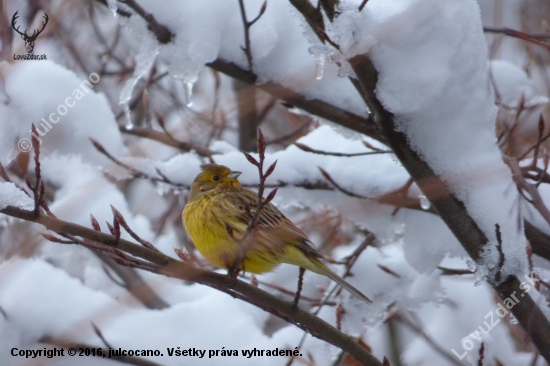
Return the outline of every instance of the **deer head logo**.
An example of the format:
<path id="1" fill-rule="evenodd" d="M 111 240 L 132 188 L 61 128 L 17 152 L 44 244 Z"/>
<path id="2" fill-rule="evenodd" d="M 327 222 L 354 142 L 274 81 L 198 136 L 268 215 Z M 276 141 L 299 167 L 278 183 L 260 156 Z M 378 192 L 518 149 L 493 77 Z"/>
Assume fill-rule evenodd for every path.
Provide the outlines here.
<path id="1" fill-rule="evenodd" d="M 25 42 L 25 47 L 28 54 L 33 53 L 34 44 L 37 38 L 41 33 L 44 29 L 47 24 L 49 19 L 46 13 L 44 16 L 45 20 L 42 24 L 42 28 L 39 30 L 34 30 L 32 35 L 28 35 L 26 30 L 23 32 L 19 31 L 19 27 L 16 27 L 16 21 L 19 16 L 17 10 L 12 19 L 12 26 L 15 31 L 20 34 L 22 38 Z"/>

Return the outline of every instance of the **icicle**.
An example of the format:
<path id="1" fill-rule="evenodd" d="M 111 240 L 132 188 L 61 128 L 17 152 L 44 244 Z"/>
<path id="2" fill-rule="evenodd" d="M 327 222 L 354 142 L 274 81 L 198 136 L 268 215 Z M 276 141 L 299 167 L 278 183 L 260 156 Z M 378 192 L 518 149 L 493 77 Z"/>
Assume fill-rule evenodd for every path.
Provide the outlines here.
<path id="1" fill-rule="evenodd" d="M 117 4 L 117 0 L 107 0 L 107 4 L 109 9 L 115 18 L 118 17 L 118 13 L 117 12 L 118 8 Z"/>
<path id="2" fill-rule="evenodd" d="M 136 66 L 133 75 L 126 83 L 120 94 L 120 99 L 119 103 L 123 108 L 126 120 L 126 128 L 131 130 L 134 126 L 131 117 L 131 112 L 129 106 L 130 101 L 132 97 L 134 89 L 140 79 L 144 77 L 149 71 L 153 64 L 156 57 L 160 51 L 160 47 L 155 39 L 145 37 L 140 47 L 140 51 L 136 57 Z"/>
<path id="3" fill-rule="evenodd" d="M 421 194 L 419 195 L 420 205 L 423 210 L 429 210 L 431 206 L 431 204 L 430 202 L 424 194 Z"/>
<path id="4" fill-rule="evenodd" d="M 187 107 L 191 107 L 193 104 L 193 99 L 192 101 L 193 94 L 193 90 L 194 82 L 195 84 L 197 78 L 191 79 L 193 80 L 185 79 L 183 80 L 184 86 L 184 94 L 185 102 Z"/>
<path id="5" fill-rule="evenodd" d="M 132 130 L 134 127 L 134 125 L 131 118 L 131 115 L 128 103 L 124 104 L 124 111 L 126 122 L 125 128 L 128 130 Z"/>
<path id="6" fill-rule="evenodd" d="M 308 52 L 314 57 L 315 61 L 315 78 L 320 81 L 323 77 L 324 69 L 327 57 L 327 51 L 326 47 L 319 45 L 316 45 L 309 47 Z"/>
<path id="7" fill-rule="evenodd" d="M 325 58 L 322 54 L 320 57 L 316 58 L 315 67 L 315 77 L 317 80 L 321 80 L 323 77 L 325 61 Z"/>

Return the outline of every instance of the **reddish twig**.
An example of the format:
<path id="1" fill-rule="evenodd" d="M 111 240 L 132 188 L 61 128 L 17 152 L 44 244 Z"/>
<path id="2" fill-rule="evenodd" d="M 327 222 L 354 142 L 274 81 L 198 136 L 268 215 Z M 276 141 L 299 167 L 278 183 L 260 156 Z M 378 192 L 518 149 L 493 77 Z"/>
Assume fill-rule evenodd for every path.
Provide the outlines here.
<path id="1" fill-rule="evenodd" d="M 346 262 L 346 270 L 343 275 L 342 277 L 345 278 L 351 274 L 351 269 L 363 251 L 374 242 L 375 237 L 373 233 L 368 233 L 364 241 L 358 246 L 352 254 L 345 258 L 344 259 Z"/>
<path id="2" fill-rule="evenodd" d="M 172 186 L 179 188 L 187 189 L 190 187 L 183 184 L 172 182 L 157 169 L 157 173 L 162 176 L 159 178 L 140 171 L 122 162 L 113 156 L 98 142 L 90 137 L 90 139 L 95 148 L 118 166 L 122 167 L 130 172 L 134 178 L 146 179 L 150 181 L 155 184 L 160 182 L 161 183 L 165 183 Z"/>
<path id="3" fill-rule="evenodd" d="M 337 300 L 336 311 L 336 326 L 338 330 L 341 330 L 342 320 L 342 319 L 344 312 L 341 301 L 341 299 L 339 296 Z"/>
<path id="4" fill-rule="evenodd" d="M 436 267 L 443 272 L 441 274 L 443 275 L 466 275 L 475 274 L 475 272 L 470 270 L 464 269 L 453 269 L 447 268 L 440 266 Z"/>
<path id="5" fill-rule="evenodd" d="M 264 173 L 263 167 L 264 167 L 266 143 L 262 132 L 258 128 L 257 146 L 259 157 L 259 161 L 244 151 L 242 152 L 250 163 L 257 167 L 259 175 L 258 195 L 258 202 L 253 216 L 243 236 L 239 239 L 235 238 L 233 234 L 233 230 L 226 222 L 226 229 L 229 235 L 239 244 L 240 248 L 239 259 L 232 265 L 228 271 L 228 275 L 232 278 L 236 278 L 247 254 L 254 244 L 254 238 L 259 228 L 260 215 L 263 208 L 270 203 L 277 193 L 278 187 L 272 190 L 264 200 L 263 195 L 265 188 L 265 181 L 273 172 L 276 166 L 277 161 L 271 164 Z"/>
<path id="6" fill-rule="evenodd" d="M 174 248 L 174 251 L 178 257 L 187 263 L 191 262 L 191 258 L 188 252 L 177 248 Z"/>
<path id="7" fill-rule="evenodd" d="M 297 290 L 295 294 L 293 305 L 295 307 L 297 307 L 299 302 L 303 284 L 303 279 L 305 271 L 305 268 L 301 267 L 299 267 L 299 274 L 298 281 Z"/>
<path id="8" fill-rule="evenodd" d="M 34 153 L 35 173 L 35 182 L 32 186 L 26 176 L 25 178 L 28 188 L 33 192 L 34 204 L 34 212 L 36 218 L 39 214 L 40 213 L 39 209 L 40 209 L 44 192 L 44 187 L 43 183 L 41 179 L 40 154 L 40 143 L 36 137 L 37 133 L 36 127 L 32 123 L 32 135 L 33 135 L 31 139 Z"/>
<path id="9" fill-rule="evenodd" d="M 379 264 L 377 264 L 378 267 L 385 272 L 397 278 L 398 278 L 402 277 L 397 273 L 386 266 Z"/>
<path id="10" fill-rule="evenodd" d="M 114 217 L 115 221 L 127 231 L 129 235 L 145 247 L 147 248 L 158 252 L 159 251 L 153 244 L 137 235 L 129 226 L 120 212 L 111 205 L 111 207 Z"/>
<path id="11" fill-rule="evenodd" d="M 239 0 L 239 3 L 242 21 L 243 22 L 244 30 L 245 46 L 241 48 L 245 54 L 248 62 L 249 70 L 253 72 L 253 64 L 251 47 L 250 40 L 250 36 L 249 32 L 252 25 L 259 20 L 259 19 L 264 13 L 266 9 L 267 4 L 267 0 L 263 4 L 257 16 L 253 20 L 249 21 L 247 19 L 246 12 L 243 0 Z"/>

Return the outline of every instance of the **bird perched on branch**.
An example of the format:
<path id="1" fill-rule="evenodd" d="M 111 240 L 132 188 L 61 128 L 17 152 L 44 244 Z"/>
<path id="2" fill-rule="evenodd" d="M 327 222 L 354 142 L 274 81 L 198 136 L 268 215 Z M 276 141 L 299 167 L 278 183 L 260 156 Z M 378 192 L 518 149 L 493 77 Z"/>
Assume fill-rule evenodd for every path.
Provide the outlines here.
<path id="1" fill-rule="evenodd" d="M 202 171 L 192 183 L 188 202 L 183 212 L 183 222 L 196 247 L 205 258 L 216 266 L 232 270 L 243 270 L 258 274 L 272 271 L 282 263 L 289 263 L 326 276 L 330 278 L 355 296 L 368 303 L 373 303 L 368 298 L 321 262 L 322 256 L 313 248 L 305 233 L 298 228 L 288 219 L 270 202 L 264 203 L 257 218 L 255 215 L 259 201 L 256 193 L 241 186 L 237 178 L 242 172 L 232 171 L 224 166 L 213 164 L 205 164 L 201 166 Z M 251 225 L 252 220 L 257 221 Z"/>

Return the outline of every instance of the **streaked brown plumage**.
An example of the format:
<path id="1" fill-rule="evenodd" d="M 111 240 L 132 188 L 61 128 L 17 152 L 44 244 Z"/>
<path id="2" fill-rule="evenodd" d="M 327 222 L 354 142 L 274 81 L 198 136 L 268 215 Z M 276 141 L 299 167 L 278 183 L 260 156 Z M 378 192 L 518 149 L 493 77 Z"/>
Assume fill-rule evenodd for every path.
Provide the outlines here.
<path id="1" fill-rule="evenodd" d="M 239 243 L 254 215 L 258 204 L 258 197 L 256 193 L 241 186 L 237 179 L 241 172 L 233 172 L 227 167 L 214 164 L 206 164 L 201 166 L 202 171 L 196 178 L 192 184 L 188 203 L 183 212 L 183 224 L 198 249 L 205 258 L 217 266 L 229 269 L 234 267 L 241 253 L 242 247 Z M 268 203 L 260 211 L 259 228 L 240 268 L 252 273 L 262 273 L 272 271 L 281 263 L 289 263 L 327 276 L 367 303 L 372 303 L 367 297 L 336 274 L 319 260 L 323 257 L 315 251 L 306 235 L 289 220 L 272 204 Z"/>

